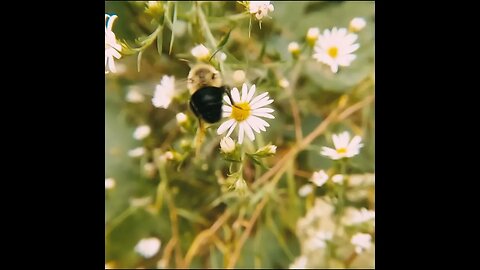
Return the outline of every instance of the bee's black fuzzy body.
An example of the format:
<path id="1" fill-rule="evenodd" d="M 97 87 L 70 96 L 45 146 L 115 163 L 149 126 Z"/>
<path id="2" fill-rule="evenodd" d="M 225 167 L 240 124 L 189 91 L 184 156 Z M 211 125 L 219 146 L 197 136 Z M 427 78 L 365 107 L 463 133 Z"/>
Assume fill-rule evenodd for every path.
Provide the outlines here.
<path id="1" fill-rule="evenodd" d="M 223 87 L 206 86 L 197 90 L 191 97 L 190 102 L 190 106 L 195 115 L 200 118 L 211 124 L 218 122 L 222 118 L 222 114 L 223 96 L 225 92 L 225 88 Z"/>

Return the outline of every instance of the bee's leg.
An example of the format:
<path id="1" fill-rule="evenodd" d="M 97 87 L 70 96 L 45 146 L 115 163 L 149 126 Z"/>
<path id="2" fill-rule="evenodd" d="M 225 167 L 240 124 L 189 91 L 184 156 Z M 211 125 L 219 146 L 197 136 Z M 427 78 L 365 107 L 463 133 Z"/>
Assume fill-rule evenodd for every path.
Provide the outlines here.
<path id="1" fill-rule="evenodd" d="M 229 90 L 228 90 L 224 87 L 223 86 L 224 91 L 227 95 L 233 107 L 234 104 L 233 99 L 231 95 Z"/>
<path id="2" fill-rule="evenodd" d="M 204 129 L 206 129 L 204 121 L 199 117 L 199 123 L 194 141 L 194 145 L 193 145 L 195 149 L 195 156 L 199 158 L 200 154 L 201 147 L 205 138 L 206 130 Z"/>

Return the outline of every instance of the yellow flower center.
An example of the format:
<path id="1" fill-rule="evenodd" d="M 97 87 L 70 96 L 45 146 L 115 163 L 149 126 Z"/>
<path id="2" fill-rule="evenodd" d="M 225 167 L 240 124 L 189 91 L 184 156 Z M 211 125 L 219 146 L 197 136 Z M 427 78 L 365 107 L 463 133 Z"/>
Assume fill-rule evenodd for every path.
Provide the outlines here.
<path id="1" fill-rule="evenodd" d="M 328 54 L 333 58 L 335 58 L 338 54 L 338 48 L 336 47 L 332 47 L 328 49 Z"/>
<path id="2" fill-rule="evenodd" d="M 336 150 L 338 154 L 345 154 L 347 151 L 347 149 L 345 148 L 340 148 Z"/>
<path id="3" fill-rule="evenodd" d="M 239 122 L 246 120 L 250 115 L 251 111 L 250 105 L 248 103 L 244 102 L 240 103 L 236 103 L 232 108 L 231 118 L 235 119 L 238 123 Z"/>

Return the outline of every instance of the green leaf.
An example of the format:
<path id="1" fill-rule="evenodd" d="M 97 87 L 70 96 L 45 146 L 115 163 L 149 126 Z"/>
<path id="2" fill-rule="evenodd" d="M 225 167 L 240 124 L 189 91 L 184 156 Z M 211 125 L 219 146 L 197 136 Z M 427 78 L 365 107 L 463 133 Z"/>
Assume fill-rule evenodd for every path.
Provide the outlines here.
<path id="1" fill-rule="evenodd" d="M 162 55 L 163 43 L 163 25 L 161 25 L 159 26 L 160 30 L 158 31 L 157 38 L 157 49 L 160 56 Z"/>
<path id="2" fill-rule="evenodd" d="M 173 15 L 173 19 L 171 31 L 171 36 L 169 50 L 169 55 L 171 55 L 172 47 L 173 49 L 174 35 L 175 37 L 173 28 L 177 19 L 177 2 L 174 3 Z"/>
<path id="3" fill-rule="evenodd" d="M 230 36 L 230 34 L 234 28 L 231 28 L 228 33 L 224 36 L 218 45 L 217 48 L 218 49 L 222 48 L 228 41 Z"/>
<path id="4" fill-rule="evenodd" d="M 184 218 L 193 222 L 199 223 L 203 225 L 208 226 L 210 222 L 198 214 L 194 213 L 191 212 L 185 209 L 179 208 L 177 208 L 177 211 L 178 215 Z"/>

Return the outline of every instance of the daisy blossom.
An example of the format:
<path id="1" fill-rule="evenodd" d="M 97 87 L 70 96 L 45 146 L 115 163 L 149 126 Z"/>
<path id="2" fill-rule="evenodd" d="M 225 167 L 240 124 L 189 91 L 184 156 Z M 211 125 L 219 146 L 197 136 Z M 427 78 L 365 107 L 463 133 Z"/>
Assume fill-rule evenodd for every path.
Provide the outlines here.
<path id="1" fill-rule="evenodd" d="M 229 118 L 228 120 L 221 124 L 216 132 L 220 135 L 224 133 L 228 130 L 226 137 L 230 136 L 236 126 L 239 126 L 238 139 L 238 143 L 242 145 L 245 134 L 252 141 L 256 140 L 252 129 L 259 134 L 262 131 L 266 131 L 265 127 L 271 126 L 264 120 L 259 117 L 262 117 L 272 119 L 276 118 L 271 113 L 275 111 L 270 108 L 265 108 L 263 107 L 270 104 L 274 101 L 268 97 L 268 92 L 263 93 L 253 98 L 257 86 L 253 85 L 249 91 L 246 84 L 244 82 L 242 89 L 241 97 L 238 88 L 232 88 L 231 94 L 234 104 L 232 105 L 228 97 L 224 95 L 224 100 L 229 104 L 223 106 L 223 116 Z"/>
<path id="2" fill-rule="evenodd" d="M 356 54 L 351 54 L 359 48 L 359 43 L 353 43 L 357 40 L 358 36 L 352 33 L 348 33 L 346 28 L 337 29 L 335 26 L 331 31 L 328 29 L 324 30 L 323 35 L 319 35 L 314 48 L 315 52 L 312 57 L 318 61 L 324 63 L 330 66 L 332 72 L 337 74 L 339 66 L 349 66 L 356 57 Z"/>
<path id="3" fill-rule="evenodd" d="M 105 14 L 105 69 L 106 67 L 105 73 L 109 73 L 111 70 L 114 74 L 116 71 L 116 69 L 114 61 L 114 57 L 120 60 L 121 56 L 120 52 L 121 50 L 121 45 L 117 42 L 116 37 L 112 30 L 113 23 L 118 16 L 113 14 L 112 16 Z"/>
<path id="4" fill-rule="evenodd" d="M 249 4 L 249 11 L 251 14 L 255 14 L 256 18 L 259 20 L 260 20 L 265 16 L 267 16 L 269 11 L 272 12 L 274 11 L 274 7 L 273 4 L 270 4 L 270 1 L 250 1 Z"/>
<path id="5" fill-rule="evenodd" d="M 174 76 L 168 76 L 164 75 L 161 80 L 161 82 L 158 86 L 157 84 L 152 101 L 153 105 L 158 108 L 168 108 L 174 96 L 175 92 L 175 88 L 174 86 L 175 80 Z"/>
<path id="6" fill-rule="evenodd" d="M 340 134 L 335 134 L 332 136 L 335 149 L 327 147 L 322 147 L 321 154 L 329 157 L 334 160 L 337 160 L 343 158 L 349 158 L 359 154 L 360 148 L 364 145 L 360 142 L 362 140 L 360 136 L 355 136 L 350 142 L 350 135 L 348 132 L 344 132 Z"/>

